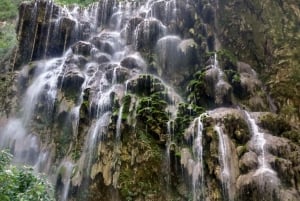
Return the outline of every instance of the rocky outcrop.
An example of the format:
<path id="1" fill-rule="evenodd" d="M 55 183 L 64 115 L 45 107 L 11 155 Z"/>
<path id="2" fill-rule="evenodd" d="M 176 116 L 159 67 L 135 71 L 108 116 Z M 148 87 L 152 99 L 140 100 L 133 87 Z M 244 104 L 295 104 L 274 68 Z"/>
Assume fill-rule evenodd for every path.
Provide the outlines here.
<path id="1" fill-rule="evenodd" d="M 219 8 L 217 12 L 218 25 L 219 27 L 218 31 L 223 47 L 231 50 L 238 58 L 247 62 L 259 73 L 259 77 L 263 79 L 280 114 L 285 118 L 289 120 L 295 125 L 299 126 L 299 84 L 299 71 L 297 68 L 299 61 L 295 56 L 299 50 L 299 34 L 297 27 L 299 23 L 299 5 L 295 0 L 283 1 L 269 1 L 265 2 L 257 1 L 248 1 L 243 3 L 233 0 L 219 2 Z"/>
<path id="2" fill-rule="evenodd" d="M 101 12 L 103 14 L 94 16 L 90 15 L 80 19 L 76 19 L 70 14 L 70 10 L 65 8 L 60 7 L 53 3 L 53 1 L 43 0 L 36 0 L 36 1 L 20 3 L 19 12 L 19 20 L 17 26 L 18 50 L 17 58 L 15 60 L 15 66 L 18 67 L 31 61 L 56 56 L 60 56 L 75 42 L 81 40 L 87 40 L 96 27 L 107 23 L 112 13 L 114 1 L 109 1 L 109 4 L 105 1 L 101 1 L 95 6 L 91 5 L 88 9 L 93 13 Z M 84 9 L 74 6 L 72 13 L 76 12 L 81 13 L 86 12 Z"/>

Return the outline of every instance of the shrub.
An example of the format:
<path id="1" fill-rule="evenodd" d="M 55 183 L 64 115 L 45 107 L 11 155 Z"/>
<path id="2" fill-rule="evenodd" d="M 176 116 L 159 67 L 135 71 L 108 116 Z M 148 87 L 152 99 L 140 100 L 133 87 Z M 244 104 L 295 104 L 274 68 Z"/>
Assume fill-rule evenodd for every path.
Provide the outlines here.
<path id="1" fill-rule="evenodd" d="M 12 155 L 11 155 L 5 151 L 0 151 L 0 200 L 3 201 L 54 201 L 54 193 L 52 185 L 47 181 L 45 177 L 40 174 L 37 174 L 33 172 L 32 168 L 23 166 L 24 167 L 18 167 L 10 164 L 11 158 L 12 160 Z"/>

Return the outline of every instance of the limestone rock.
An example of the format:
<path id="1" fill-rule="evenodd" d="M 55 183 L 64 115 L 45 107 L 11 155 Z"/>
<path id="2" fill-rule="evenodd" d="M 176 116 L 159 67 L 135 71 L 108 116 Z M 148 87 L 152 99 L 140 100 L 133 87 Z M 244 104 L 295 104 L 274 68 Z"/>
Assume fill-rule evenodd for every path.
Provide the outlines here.
<path id="1" fill-rule="evenodd" d="M 242 173 L 246 173 L 252 170 L 255 170 L 258 166 L 258 161 L 257 156 L 254 152 L 250 151 L 250 152 L 245 153 L 242 157 L 239 162 L 239 167 Z"/>

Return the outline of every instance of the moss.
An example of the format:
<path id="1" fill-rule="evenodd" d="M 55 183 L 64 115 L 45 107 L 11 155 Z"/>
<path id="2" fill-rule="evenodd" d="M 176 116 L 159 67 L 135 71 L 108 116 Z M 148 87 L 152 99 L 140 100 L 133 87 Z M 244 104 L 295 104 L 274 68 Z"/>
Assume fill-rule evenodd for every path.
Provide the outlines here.
<path id="1" fill-rule="evenodd" d="M 243 145 L 250 139 L 250 135 L 248 125 L 243 118 L 240 117 L 232 114 L 227 114 L 223 119 L 226 131 L 234 142 L 239 145 Z"/>
<path id="2" fill-rule="evenodd" d="M 205 109 L 196 105 L 192 104 L 182 103 L 180 103 L 178 107 L 177 116 L 175 120 L 175 131 L 176 129 L 175 137 L 178 144 L 180 144 L 184 141 L 183 139 L 183 135 L 186 128 L 188 128 L 189 125 L 193 119 L 197 117 L 205 111 Z"/>
<path id="3" fill-rule="evenodd" d="M 212 105 L 214 102 L 211 97 L 208 96 L 206 92 L 205 72 L 206 71 L 199 71 L 194 75 L 194 79 L 192 79 L 189 83 L 187 87 L 188 91 L 188 99 L 190 103 L 200 106 L 208 107 Z"/>
<path id="4" fill-rule="evenodd" d="M 226 49 L 222 49 L 217 52 L 217 54 L 218 60 L 221 65 L 224 69 L 231 69 L 236 70 L 237 66 L 237 57 L 230 51 Z"/>
<path id="5" fill-rule="evenodd" d="M 282 133 L 281 132 L 281 136 L 289 139 L 295 143 L 299 145 L 300 145 L 300 130 L 289 130 L 291 131 L 286 131 Z"/>
<path id="6" fill-rule="evenodd" d="M 248 147 L 245 145 L 241 146 L 238 146 L 237 149 L 237 153 L 239 158 L 240 158 L 248 151 Z"/>
<path id="7" fill-rule="evenodd" d="M 130 108 L 131 100 L 131 95 L 128 95 L 128 94 L 124 96 L 122 100 L 123 105 L 123 109 L 122 120 L 127 120 L 127 118 L 129 114 L 130 110 L 129 112 Z"/>
<path id="8" fill-rule="evenodd" d="M 286 121 L 281 117 L 275 114 L 267 113 L 269 114 L 267 114 L 260 116 L 260 124 L 263 128 L 267 129 L 272 132 L 272 134 L 281 136 L 280 135 L 284 132 L 286 132 L 291 130 L 291 127 L 287 121 Z"/>
<path id="9" fill-rule="evenodd" d="M 137 133 L 137 138 L 133 138 L 133 136 L 130 136 L 131 139 L 127 141 L 126 146 L 132 146 L 137 148 L 136 156 L 139 160 L 138 165 L 136 160 L 133 164 L 130 158 L 124 161 L 123 160 L 119 179 L 120 193 L 122 198 L 125 200 L 134 200 L 138 197 L 144 197 L 151 194 L 159 194 L 161 187 L 159 175 L 160 165 L 163 155 L 162 150 L 153 138 L 145 132 L 138 130 Z"/>
<path id="10" fill-rule="evenodd" d="M 139 104 L 137 108 L 137 118 L 147 126 L 151 128 L 159 128 L 159 132 L 163 132 L 161 133 L 157 133 L 158 130 L 152 130 L 154 129 L 149 130 L 150 133 L 156 137 L 159 137 L 161 134 L 166 133 L 166 125 L 169 118 L 167 113 L 165 110 L 167 104 L 164 100 L 159 99 L 155 96 L 152 96 L 148 97 L 144 97 L 140 99 Z"/>

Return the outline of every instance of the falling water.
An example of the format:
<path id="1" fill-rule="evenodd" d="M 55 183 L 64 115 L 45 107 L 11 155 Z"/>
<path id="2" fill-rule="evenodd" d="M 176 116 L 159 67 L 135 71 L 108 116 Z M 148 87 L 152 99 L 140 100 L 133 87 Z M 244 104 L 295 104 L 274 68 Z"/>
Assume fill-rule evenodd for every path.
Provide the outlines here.
<path id="1" fill-rule="evenodd" d="M 43 101 L 46 107 L 46 112 L 51 114 L 54 104 L 55 98 L 56 98 L 58 78 L 62 73 L 64 67 L 64 63 L 68 56 L 70 52 L 68 52 L 61 58 L 56 58 L 51 60 L 47 62 L 42 61 L 39 63 L 36 71 L 41 72 L 35 79 L 27 90 L 25 94 L 23 105 L 27 106 L 24 108 L 23 117 L 25 124 L 28 124 L 31 119 L 35 109 L 41 99 L 40 98 L 44 99 Z"/>
<path id="2" fill-rule="evenodd" d="M 117 122 L 116 127 L 116 137 L 117 141 L 119 141 L 121 136 L 121 128 L 122 118 L 123 110 L 124 106 L 122 105 L 119 110 Z"/>
<path id="3" fill-rule="evenodd" d="M 187 161 L 183 162 L 182 160 L 183 165 L 186 167 L 188 172 L 192 179 L 193 195 L 193 201 L 202 200 L 205 198 L 205 186 L 204 171 L 203 150 L 203 119 L 209 115 L 206 113 L 202 113 L 198 118 L 194 119 L 193 123 L 191 124 L 185 134 L 187 138 L 187 139 L 191 137 L 193 138 L 193 144 L 192 148 L 193 154 L 193 159 L 186 156 L 182 157 L 188 159 L 181 159 Z"/>
<path id="4" fill-rule="evenodd" d="M 73 172 L 74 164 L 71 162 L 67 160 L 66 160 L 62 162 L 59 168 L 58 167 L 59 173 L 57 173 L 61 176 L 61 180 L 63 184 L 63 186 L 60 199 L 62 201 L 67 201 L 70 186 L 71 178 Z"/>
<path id="5" fill-rule="evenodd" d="M 257 153 L 258 151 L 259 157 L 259 167 L 256 172 L 256 174 L 261 174 L 267 172 L 273 174 L 275 174 L 275 172 L 270 168 L 268 163 L 266 160 L 266 154 L 265 147 L 266 141 L 264 137 L 264 133 L 260 132 L 258 127 L 255 121 L 250 115 L 246 110 L 245 113 L 247 120 L 248 121 L 251 128 L 252 134 L 252 140 L 251 140 L 254 144 L 254 148 Z"/>
<path id="6" fill-rule="evenodd" d="M 222 182 L 223 194 L 226 198 L 228 194 L 229 199 L 231 199 L 230 192 L 230 168 L 229 164 L 230 162 L 228 157 L 230 157 L 229 147 L 228 136 L 224 134 L 222 128 L 219 126 L 215 126 L 214 128 L 218 135 L 219 141 L 219 159 L 221 166 L 221 178 Z"/>
<path id="7" fill-rule="evenodd" d="M 155 0 L 149 0 L 139 9 L 135 9 L 137 2 L 124 1 L 112 6 L 114 10 L 109 13 L 112 1 L 103 0 L 83 10 L 77 6 L 70 8 L 65 7 L 59 10 L 58 18 L 54 20 L 52 33 L 48 33 L 46 43 L 46 49 L 50 46 L 51 41 L 61 36 L 63 20 L 67 19 L 76 24 L 64 35 L 63 51 L 67 50 L 63 57 L 45 61 L 38 62 L 37 72 L 32 83 L 25 92 L 23 115 L 22 119 L 12 119 L 0 137 L 2 144 L 9 145 L 11 149 L 26 155 L 25 150 L 15 150 L 25 146 L 23 144 L 17 145 L 23 140 L 32 152 L 29 156 L 35 156 L 33 164 L 37 164 L 37 169 L 43 169 L 43 164 L 36 162 L 36 160 L 49 164 L 50 153 L 43 149 L 35 135 L 28 134 L 26 127 L 33 119 L 40 102 L 46 107 L 44 112 L 51 116 L 59 88 L 57 88 L 60 78 L 64 80 L 64 74 L 68 65 L 71 50 L 68 50 L 69 46 L 80 40 L 79 34 L 82 22 L 89 22 L 94 32 L 87 39 L 92 45 L 91 57 L 92 61 L 87 61 L 86 65 L 79 67 L 86 79 L 82 91 L 88 88 L 92 88 L 89 99 L 90 107 L 97 111 L 91 115 L 91 125 L 86 136 L 82 157 L 85 163 L 82 168 L 88 176 L 103 139 L 106 135 L 108 126 L 111 120 L 113 104 L 112 93 L 117 94 L 118 87 L 124 88 L 123 84 L 118 84 L 117 75 L 122 60 L 129 57 L 137 63 L 133 68 L 139 68 L 130 71 L 128 80 L 124 83 L 127 92 L 129 78 L 134 77 L 134 73 L 146 70 L 147 65 L 136 50 L 138 50 L 137 43 L 143 41 L 146 45 L 155 46 L 162 47 L 163 58 L 160 58 L 161 66 L 168 69 L 176 64 L 167 61 L 165 57 L 179 56 L 171 53 L 182 40 L 176 35 L 165 35 L 168 33 L 166 23 L 176 17 L 176 0 L 165 1 Z M 206 114 L 201 114 L 194 122 L 195 131 L 193 134 L 194 138 L 193 151 L 195 161 L 193 167 L 193 181 L 194 201 L 198 200 L 199 189 L 201 198 L 205 196 L 204 166 L 203 155 L 203 125 L 202 121 Z M 67 201 L 73 169 L 77 164 L 65 159 L 61 164 L 61 169 L 65 169 L 62 180 L 63 186 L 61 197 L 62 201 Z M 171 95 L 168 99 L 172 100 L 167 109 L 171 115 L 168 124 L 168 134 L 170 138 L 167 147 L 167 155 L 170 156 L 170 150 L 175 141 L 174 120 L 178 101 Z M 142 18 L 140 23 L 136 24 L 131 33 L 135 39 L 131 44 L 125 44 L 123 33 L 132 17 Z M 72 121 L 73 135 L 77 136 L 80 111 L 82 100 L 74 104 L 70 110 Z M 123 104 L 120 108 L 116 126 L 116 139 L 120 140 L 123 108 Z M 166 14 L 166 19 L 158 19 L 159 14 L 153 10 L 162 1 Z M 100 47 L 93 43 L 93 39 L 99 39 L 101 43 Z M 106 56 L 105 60 L 98 62 L 97 57 Z M 112 70 L 112 76 L 108 76 L 108 70 Z M 213 66 L 217 67 L 216 55 Z M 154 31 L 157 35 L 152 38 Z M 167 166 L 170 166 L 170 158 Z M 109 51 L 103 47 L 108 47 Z M 6 139 L 8 135 L 12 137 Z M 18 129 L 14 130 L 16 125 Z M 113 69 L 109 68 L 114 65 Z"/>
<path id="8" fill-rule="evenodd" d="M 58 58 L 52 59 L 47 62 L 42 61 L 37 63 L 37 66 L 35 70 L 35 77 L 32 83 L 28 88 L 23 99 L 23 105 L 25 105 L 19 118 L 11 119 L 1 133 L 0 137 L 1 141 L 1 148 L 7 147 L 11 150 L 14 156 L 14 161 L 17 163 L 22 163 L 29 164 L 35 167 L 36 170 L 40 170 L 45 172 L 49 172 L 49 166 L 50 154 L 44 149 L 35 133 L 30 133 L 27 129 L 31 122 L 37 109 L 42 110 L 45 114 L 41 114 L 34 118 L 42 118 L 43 115 L 51 116 L 53 109 L 57 91 L 57 86 L 58 78 L 62 72 L 64 62 L 69 52 L 62 58 Z M 37 108 L 42 105 L 39 105 L 40 100 L 44 103 L 41 108 Z"/>
<path id="9" fill-rule="evenodd" d="M 196 191 L 198 180 L 197 176 L 198 178 L 200 175 L 200 185 L 201 193 L 205 194 L 204 193 L 204 176 L 203 157 L 203 130 L 202 115 L 201 115 L 196 119 L 197 121 L 197 128 L 196 135 L 194 140 L 193 151 L 195 155 L 197 163 L 195 167 L 197 170 L 195 171 L 196 175 L 194 175 L 193 176 L 194 200 L 196 200 Z M 194 178 L 194 176 L 196 176 L 196 178 Z"/>

